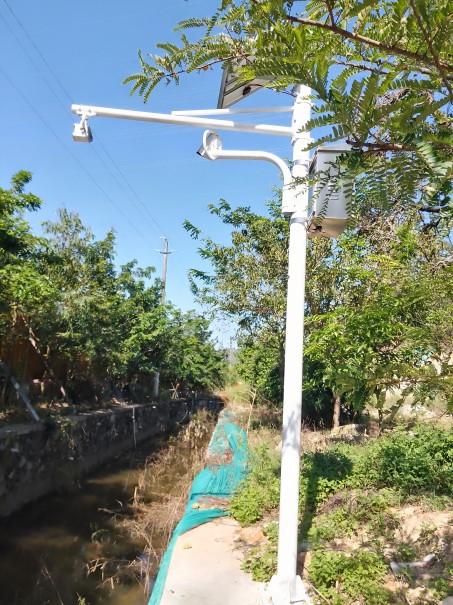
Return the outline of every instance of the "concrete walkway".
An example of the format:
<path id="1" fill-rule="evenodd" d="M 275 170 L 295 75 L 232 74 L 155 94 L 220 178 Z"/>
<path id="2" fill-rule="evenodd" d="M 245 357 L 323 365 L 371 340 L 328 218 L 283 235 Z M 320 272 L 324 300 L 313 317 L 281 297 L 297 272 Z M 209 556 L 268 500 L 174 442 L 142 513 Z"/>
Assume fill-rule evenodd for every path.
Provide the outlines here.
<path id="1" fill-rule="evenodd" d="M 240 524 L 227 516 L 202 525 L 181 535 L 177 541 L 172 557 L 160 605 L 263 605 L 263 584 L 255 582 L 240 567 L 243 560 L 243 554 L 238 545 Z"/>

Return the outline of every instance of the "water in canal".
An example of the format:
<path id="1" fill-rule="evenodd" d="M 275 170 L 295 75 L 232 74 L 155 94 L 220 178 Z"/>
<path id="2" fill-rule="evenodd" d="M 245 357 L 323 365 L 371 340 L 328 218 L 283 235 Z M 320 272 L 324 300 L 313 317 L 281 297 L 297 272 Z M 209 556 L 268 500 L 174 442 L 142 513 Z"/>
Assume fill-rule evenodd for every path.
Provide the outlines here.
<path id="1" fill-rule="evenodd" d="M 182 483 L 189 484 L 195 458 L 200 459 L 200 450 L 207 444 L 209 429 L 204 425 L 195 431 L 188 429 L 176 439 L 173 446 L 162 443 L 142 446 L 136 450 L 125 454 L 82 481 L 77 491 L 44 498 L 5 520 L 0 521 L 0 605 L 145 605 L 148 599 L 150 586 L 157 571 L 158 556 L 165 550 L 169 530 L 158 517 L 160 511 L 171 507 Z M 137 506 L 137 494 L 141 500 Z M 147 524 L 144 532 L 144 517 Z"/>

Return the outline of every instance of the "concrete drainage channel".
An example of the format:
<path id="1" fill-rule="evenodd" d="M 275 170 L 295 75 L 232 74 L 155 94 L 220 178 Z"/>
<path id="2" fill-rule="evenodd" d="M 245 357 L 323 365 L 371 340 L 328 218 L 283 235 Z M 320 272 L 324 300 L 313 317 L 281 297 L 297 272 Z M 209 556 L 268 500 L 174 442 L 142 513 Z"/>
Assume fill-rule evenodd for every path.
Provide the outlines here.
<path id="1" fill-rule="evenodd" d="M 156 404 L 148 404 L 125 406 L 67 417 L 54 422 L 7 426 L 0 429 L 0 517 L 4 517 L 18 510 L 26 504 L 56 490 L 72 488 L 84 476 L 106 462 L 144 441 L 164 434 L 177 424 L 186 423 L 195 412 L 205 410 L 217 413 L 222 407 L 221 399 L 213 397 L 202 397 L 192 400 L 173 400 Z"/>
<path id="2" fill-rule="evenodd" d="M 144 554 L 150 550 L 156 553 L 165 550 L 167 537 L 156 528 L 147 536 L 134 536 L 122 524 L 122 520 L 134 523 L 134 515 L 143 513 L 142 503 L 153 502 L 164 505 L 184 480 L 185 463 L 189 471 L 192 452 L 200 457 L 210 435 L 209 425 L 202 423 L 203 431 L 195 424 L 183 430 L 181 439 L 173 438 L 168 447 L 165 432 L 171 425 L 186 423 L 195 412 L 203 409 L 218 410 L 223 406 L 220 400 L 205 398 L 196 402 L 170 402 L 165 410 L 159 409 L 160 431 L 148 428 L 144 437 L 144 421 L 142 408 L 148 408 L 151 415 L 152 406 L 135 406 L 135 415 L 137 447 L 114 454 L 114 459 L 103 463 L 101 467 L 77 479 L 75 473 L 65 476 L 69 489 L 60 489 L 29 504 L 19 511 L 0 520 L 0 575 L 2 594 L 0 601 L 13 605 L 83 605 L 145 605 L 150 582 L 157 571 L 155 556 L 153 564 Z M 89 423 L 82 418 L 69 425 L 70 431 L 64 434 L 64 441 L 83 434 L 87 440 L 70 449 L 59 461 L 59 465 L 86 469 L 90 442 Z M 129 444 L 133 443 L 132 411 L 129 407 L 113 420 L 110 412 L 85 415 L 97 419 L 101 424 L 110 423 L 112 442 L 104 457 L 120 450 L 119 441 L 124 424 L 129 422 Z M 26 456 L 25 444 L 26 427 L 15 433 L 8 431 L 10 449 L 20 449 L 10 455 Z M 156 482 L 142 489 L 142 499 L 135 505 L 137 487 L 148 473 L 161 475 Z M 63 438 L 54 436 L 52 448 L 47 442 L 47 456 L 61 452 Z M 28 437 L 35 443 L 35 455 L 38 430 L 34 429 Z M 17 469 L 26 475 L 31 471 L 26 462 Z M 97 448 L 107 448 L 108 441 L 98 440 Z M 30 451 L 30 460 L 37 469 L 42 462 L 34 462 Z M 98 467 L 101 458 L 90 453 Z M 160 460 L 165 460 L 166 467 L 161 474 Z M 154 508 L 151 522 L 157 521 Z M 186 433 L 192 437 L 184 439 Z"/>

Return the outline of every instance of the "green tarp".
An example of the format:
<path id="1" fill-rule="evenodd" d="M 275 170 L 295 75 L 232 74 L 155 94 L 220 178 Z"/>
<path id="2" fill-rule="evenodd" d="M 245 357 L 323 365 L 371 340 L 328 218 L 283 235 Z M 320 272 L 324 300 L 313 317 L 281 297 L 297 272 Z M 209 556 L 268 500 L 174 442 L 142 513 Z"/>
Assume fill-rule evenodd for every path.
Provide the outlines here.
<path id="1" fill-rule="evenodd" d="M 232 422 L 233 414 L 224 411 L 217 425 L 208 448 L 208 466 L 201 471 L 195 478 L 193 482 L 184 516 L 178 524 L 175 529 L 165 554 L 162 559 L 159 570 L 148 605 L 159 605 L 162 595 L 174 547 L 179 536 L 189 530 L 214 519 L 228 514 L 224 503 L 220 504 L 218 508 L 194 508 L 194 504 L 197 505 L 201 498 L 205 499 L 214 498 L 211 502 L 215 502 L 215 498 L 229 499 L 235 491 L 240 481 L 244 478 L 247 471 L 248 452 L 247 437 L 244 431 L 240 429 Z"/>

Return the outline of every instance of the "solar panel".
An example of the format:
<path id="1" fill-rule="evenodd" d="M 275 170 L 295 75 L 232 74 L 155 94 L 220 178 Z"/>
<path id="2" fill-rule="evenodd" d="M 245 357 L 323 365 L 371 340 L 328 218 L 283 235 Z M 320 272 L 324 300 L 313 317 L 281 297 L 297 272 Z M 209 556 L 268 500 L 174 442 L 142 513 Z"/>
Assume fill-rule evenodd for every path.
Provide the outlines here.
<path id="1" fill-rule="evenodd" d="M 217 108 L 222 109 L 229 107 L 252 94 L 274 79 L 272 77 L 260 76 L 250 81 L 244 82 L 239 80 L 238 71 L 241 68 L 251 64 L 254 60 L 254 56 L 250 55 L 240 60 L 228 63 L 224 65 L 222 78 Z"/>

